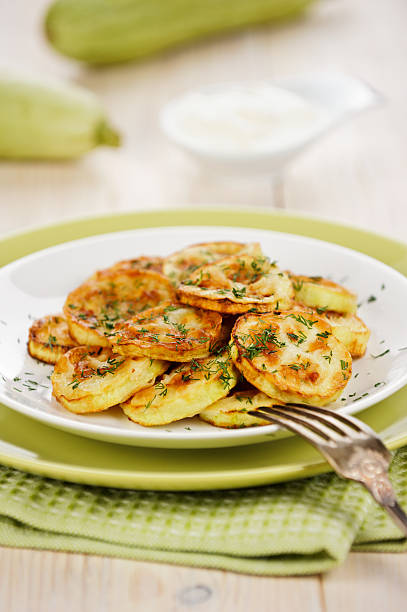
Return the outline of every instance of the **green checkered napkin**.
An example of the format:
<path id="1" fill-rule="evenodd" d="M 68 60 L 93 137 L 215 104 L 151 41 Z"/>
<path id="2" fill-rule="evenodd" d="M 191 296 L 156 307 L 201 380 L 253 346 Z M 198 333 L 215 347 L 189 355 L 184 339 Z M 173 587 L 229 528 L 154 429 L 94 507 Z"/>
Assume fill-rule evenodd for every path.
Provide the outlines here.
<path id="1" fill-rule="evenodd" d="M 265 575 L 287 575 L 315 573 L 330 569 L 342 562 L 350 550 L 398 551 L 407 550 L 407 543 L 398 530 L 360 485 L 340 479 L 333 473 L 298 481 L 258 488 L 222 491 L 181 493 L 133 491 L 77 485 L 35 476 L 0 466 L 0 545 L 83 552 L 204 567 L 211 567 Z M 391 471 L 391 477 L 402 505 L 407 506 L 407 447 L 396 452 Z"/>

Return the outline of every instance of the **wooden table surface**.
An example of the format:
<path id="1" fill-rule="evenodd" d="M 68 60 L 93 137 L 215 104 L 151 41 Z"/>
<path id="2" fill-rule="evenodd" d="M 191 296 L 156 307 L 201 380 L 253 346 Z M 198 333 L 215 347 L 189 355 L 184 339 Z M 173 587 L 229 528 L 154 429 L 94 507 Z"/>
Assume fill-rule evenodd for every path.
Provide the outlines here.
<path id="1" fill-rule="evenodd" d="M 41 20 L 47 1 L 1 0 L 0 47 L 1 64 L 31 69 L 72 79 L 99 94 L 115 123 L 126 136 L 122 150 L 99 150 L 73 163 L 0 163 L 1 228 L 3 232 L 80 215 L 155 207 L 223 203 L 233 205 L 276 206 L 352 223 L 405 241 L 407 225 L 407 174 L 405 170 L 407 155 L 406 19 L 407 11 L 405 0 L 322 0 L 309 11 L 307 17 L 277 28 L 262 28 L 219 38 L 137 64 L 94 70 L 80 66 L 56 55 L 41 37 Z M 0 552 L 0 609 L 8 612 L 129 611 L 245 611 L 254 606 L 257 610 L 346 611 L 351 612 L 369 607 L 369 612 L 404 609 L 407 589 L 407 556 L 387 554 L 351 554 L 343 566 L 323 576 L 300 578 L 274 578 L 252 577 L 226 572 L 80 555 L 2 548 Z M 386 96 L 385 106 L 356 118 L 319 142 L 289 169 L 280 182 L 211 175 L 168 144 L 158 128 L 157 113 L 162 104 L 177 93 L 202 84 L 223 80 L 261 79 L 300 72 L 337 69 L 362 77 Z"/>

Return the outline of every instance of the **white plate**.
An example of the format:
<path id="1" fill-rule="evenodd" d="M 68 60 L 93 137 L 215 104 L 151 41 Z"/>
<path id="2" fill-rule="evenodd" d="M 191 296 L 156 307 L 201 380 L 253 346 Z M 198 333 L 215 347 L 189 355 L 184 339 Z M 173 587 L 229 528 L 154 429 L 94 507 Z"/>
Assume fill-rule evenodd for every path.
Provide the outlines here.
<path id="1" fill-rule="evenodd" d="M 173 448 L 205 448 L 246 444 L 264 441 L 283 434 L 273 425 L 246 429 L 228 430 L 215 428 L 195 418 L 157 428 L 144 428 L 131 422 L 116 408 L 98 414 L 83 416 L 71 414 L 52 399 L 49 378 L 52 368 L 33 359 L 26 352 L 27 333 L 32 320 L 47 314 L 61 311 L 66 294 L 97 269 L 109 266 L 115 261 L 140 255 L 166 255 L 191 243 L 218 240 L 259 241 L 265 253 L 278 261 L 281 267 L 300 273 L 325 276 L 342 283 L 359 295 L 360 314 L 372 331 L 366 356 L 354 361 L 352 378 L 342 397 L 332 405 L 349 414 L 355 413 L 387 397 L 407 383 L 407 326 L 405 322 L 405 306 L 407 302 L 407 279 L 386 265 L 358 252 L 311 238 L 255 229 L 211 227 L 184 227 L 134 230 L 83 239 L 40 251 L 9 264 L 0 271 L 0 372 L 0 400 L 9 407 L 49 425 L 88 437 L 124 444 Z M 386 352 L 382 357 L 373 357 Z"/>

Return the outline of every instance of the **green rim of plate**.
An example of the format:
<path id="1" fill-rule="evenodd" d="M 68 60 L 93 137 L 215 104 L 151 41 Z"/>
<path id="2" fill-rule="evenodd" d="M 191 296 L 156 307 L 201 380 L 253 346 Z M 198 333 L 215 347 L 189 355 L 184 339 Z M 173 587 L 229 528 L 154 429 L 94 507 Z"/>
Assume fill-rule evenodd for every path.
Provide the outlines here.
<path id="1" fill-rule="evenodd" d="M 127 447 L 91 440 L 59 431 L 0 406 L 0 416 L 3 434 L 14 442 L 2 441 L 7 450 L 0 450 L 0 462 L 11 467 L 46 476 L 81 483 L 128 488 L 171 490 L 201 490 L 205 489 L 255 486 L 297 478 L 302 478 L 330 470 L 319 454 L 305 442 L 294 437 L 245 447 L 193 450 L 168 450 Z M 0 266 L 39 250 L 65 242 L 96 235 L 138 228 L 180 226 L 227 226 L 266 229 L 311 237 L 348 247 L 371 256 L 407 275 L 407 245 L 368 231 L 316 218 L 280 211 L 220 207 L 159 210 L 98 216 L 67 221 L 5 236 L 0 242 Z M 394 449 L 407 444 L 407 386 L 386 400 L 357 415 L 382 434 L 389 448 Z M 110 451 L 112 469 L 101 467 Z M 57 448 L 60 459 L 56 461 L 52 459 L 52 448 Z M 137 458 L 142 459 L 147 468 L 139 465 Z M 72 463 L 72 456 L 77 457 L 77 466 Z M 121 467 L 115 467 L 116 460 Z"/>

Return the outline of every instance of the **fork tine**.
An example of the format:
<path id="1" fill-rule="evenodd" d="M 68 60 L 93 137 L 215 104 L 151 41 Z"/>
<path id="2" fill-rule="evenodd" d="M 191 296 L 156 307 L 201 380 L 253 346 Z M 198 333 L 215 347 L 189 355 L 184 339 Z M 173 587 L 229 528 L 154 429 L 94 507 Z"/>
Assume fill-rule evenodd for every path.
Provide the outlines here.
<path id="1" fill-rule="evenodd" d="M 290 402 L 285 406 L 293 406 L 298 408 L 320 413 L 330 417 L 350 427 L 356 431 L 360 432 L 365 431 L 371 433 L 372 431 L 368 426 L 361 422 L 348 415 L 343 415 L 335 411 L 320 407 L 298 403 Z"/>
<path id="2" fill-rule="evenodd" d="M 310 411 L 305 411 L 290 403 L 285 405 L 276 405 L 272 407 L 276 409 L 289 414 L 294 413 L 300 415 L 304 418 L 309 418 L 313 420 L 317 421 L 326 427 L 328 427 L 330 431 L 334 431 L 341 436 L 344 437 L 348 435 L 348 433 L 345 429 L 338 426 L 335 422 L 332 422 L 324 415 L 329 414 L 326 410 L 322 415 L 319 412 L 315 414 L 314 410 Z"/>
<path id="3" fill-rule="evenodd" d="M 290 402 L 290 403 L 285 406 L 294 406 L 306 411 L 315 416 L 315 412 L 325 416 L 327 423 L 339 423 L 348 427 L 352 430 L 350 434 L 355 439 L 354 433 L 363 434 L 374 438 L 376 442 L 381 448 L 382 452 L 390 459 L 391 455 L 376 432 L 364 422 L 350 415 L 345 415 L 341 414 L 336 411 L 314 406 Z"/>
<path id="4" fill-rule="evenodd" d="M 252 411 L 248 411 L 248 414 L 258 417 L 260 416 L 265 419 L 282 426 L 309 439 L 313 444 L 320 444 L 323 442 L 330 442 L 331 438 L 321 429 L 307 420 L 291 415 L 286 415 L 281 411 L 275 410 L 271 407 L 262 407 Z"/>
<path id="5" fill-rule="evenodd" d="M 346 443 L 360 441 L 367 438 L 374 439 L 376 444 L 380 446 L 382 454 L 388 459 L 392 456 L 375 432 L 362 422 L 358 427 L 358 422 L 350 417 L 345 417 L 329 410 L 313 406 L 290 403 L 283 405 L 274 405 L 271 407 L 262 407 L 258 408 L 250 414 L 259 415 L 260 411 L 266 412 L 274 418 L 280 417 L 281 421 L 279 424 L 301 435 L 307 435 L 308 432 L 312 431 L 322 439 L 318 440 L 314 439 L 309 441 L 313 443 L 321 444 L 324 442 L 330 445 L 336 444 L 342 440 Z M 289 427 L 289 423 L 296 423 L 304 428 L 301 432 Z M 354 420 L 357 427 L 353 428 Z"/>
<path id="6" fill-rule="evenodd" d="M 303 423 L 309 426 L 318 426 L 320 431 L 322 430 L 326 436 L 325 441 L 331 444 L 335 444 L 341 441 L 345 441 L 353 438 L 360 437 L 360 433 L 344 425 L 341 421 L 337 422 L 334 420 L 330 419 L 330 413 L 322 414 L 313 410 L 304 410 L 301 408 L 294 407 L 290 404 L 284 405 L 275 405 L 271 408 L 283 416 L 283 418 L 291 418 L 295 415 L 302 419 Z"/>

